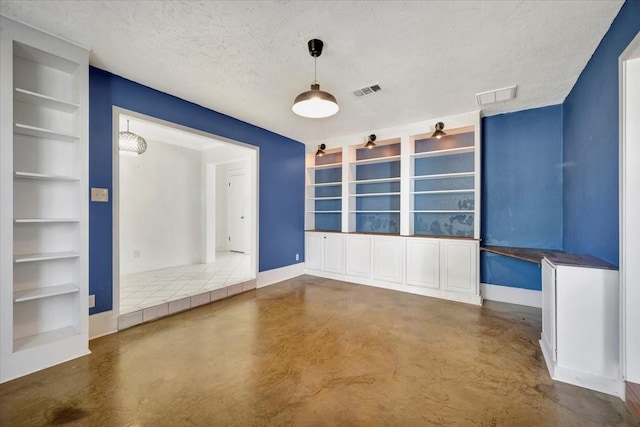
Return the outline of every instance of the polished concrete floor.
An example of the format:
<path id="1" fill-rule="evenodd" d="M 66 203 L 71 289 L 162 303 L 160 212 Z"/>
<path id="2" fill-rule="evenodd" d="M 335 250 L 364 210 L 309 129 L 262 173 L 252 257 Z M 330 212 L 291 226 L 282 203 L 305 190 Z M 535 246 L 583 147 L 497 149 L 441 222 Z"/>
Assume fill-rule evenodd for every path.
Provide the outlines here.
<path id="1" fill-rule="evenodd" d="M 564 426 L 637 425 L 620 399 L 550 380 L 538 344 L 540 329 L 540 310 L 491 302 L 479 307 L 307 276 L 301 277 L 148 323 L 91 342 L 92 354 L 0 386 L 0 426 L 45 425 L 121 426 L 333 425 L 392 426 L 437 425 L 524 426 Z"/>

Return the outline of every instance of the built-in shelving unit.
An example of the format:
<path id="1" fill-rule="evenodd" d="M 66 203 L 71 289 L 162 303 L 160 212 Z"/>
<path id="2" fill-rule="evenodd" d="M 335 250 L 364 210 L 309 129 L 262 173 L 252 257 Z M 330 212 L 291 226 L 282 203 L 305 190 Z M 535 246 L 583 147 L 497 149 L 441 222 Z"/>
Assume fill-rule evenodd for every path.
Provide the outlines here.
<path id="1" fill-rule="evenodd" d="M 340 231 L 342 220 L 342 150 L 330 150 L 320 157 L 310 153 L 307 158 L 307 172 L 305 229 L 310 230 Z"/>
<path id="2" fill-rule="evenodd" d="M 88 353 L 88 231 L 88 130 L 87 123 L 88 101 L 88 51 L 1 16 L 1 49 L 2 121 L 0 126 L 2 138 L 0 170 L 0 223 L 2 238 L 0 249 L 0 353 L 0 383 Z"/>

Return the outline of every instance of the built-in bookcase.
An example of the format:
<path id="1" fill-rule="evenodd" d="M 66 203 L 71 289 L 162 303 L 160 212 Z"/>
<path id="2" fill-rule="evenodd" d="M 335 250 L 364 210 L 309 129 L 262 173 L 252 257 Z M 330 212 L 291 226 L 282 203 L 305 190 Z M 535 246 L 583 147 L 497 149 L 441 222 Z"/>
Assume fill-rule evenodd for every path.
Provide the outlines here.
<path id="1" fill-rule="evenodd" d="M 87 232 L 88 196 L 87 171 L 88 51 L 2 17 L 2 145 L 2 161 L 0 165 L 2 238 L 0 261 L 2 284 L 0 341 L 2 357 L 0 381 L 5 381 L 88 353 L 88 315 Z"/>
<path id="2" fill-rule="evenodd" d="M 306 226 L 307 230 L 341 231 L 342 217 L 342 150 L 332 150 L 321 156 L 309 155 L 307 171 Z"/>

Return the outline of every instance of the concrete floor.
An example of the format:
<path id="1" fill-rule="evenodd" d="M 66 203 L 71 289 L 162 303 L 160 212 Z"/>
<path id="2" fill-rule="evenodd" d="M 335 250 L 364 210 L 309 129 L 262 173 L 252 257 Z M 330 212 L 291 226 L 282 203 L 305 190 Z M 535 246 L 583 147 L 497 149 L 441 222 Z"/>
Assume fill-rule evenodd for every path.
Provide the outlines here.
<path id="1" fill-rule="evenodd" d="M 495 303 L 479 307 L 307 276 L 301 277 L 149 323 L 91 341 L 92 354 L 0 386 L 0 426 L 29 425 L 145 426 L 284 425 L 426 425 L 539 426 L 638 425 L 620 399 L 550 380 L 538 344 L 540 329 L 540 310 Z"/>

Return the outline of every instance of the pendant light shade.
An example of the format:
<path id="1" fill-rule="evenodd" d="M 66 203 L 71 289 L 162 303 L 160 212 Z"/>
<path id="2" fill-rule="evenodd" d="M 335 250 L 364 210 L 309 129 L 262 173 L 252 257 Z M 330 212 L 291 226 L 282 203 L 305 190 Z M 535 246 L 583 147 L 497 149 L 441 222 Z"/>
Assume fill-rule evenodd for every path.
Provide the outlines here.
<path id="1" fill-rule="evenodd" d="M 324 148 L 325 150 L 326 146 L 323 142 L 323 144 L 318 145 L 318 149 L 316 153 L 315 152 L 315 156 L 322 157 L 325 153 Z"/>
<path id="2" fill-rule="evenodd" d="M 145 152 L 147 148 L 147 144 L 145 140 L 140 136 L 136 134 L 129 131 L 129 120 L 127 120 L 127 131 L 119 132 L 119 150 L 121 154 L 136 156 L 141 154 Z"/>
<path id="3" fill-rule="evenodd" d="M 444 127 L 444 123 L 442 122 L 437 122 L 435 126 L 435 130 L 433 134 L 432 133 L 432 138 L 434 137 L 438 139 L 441 139 L 442 137 L 448 135 L 443 131 Z"/>
<path id="4" fill-rule="evenodd" d="M 372 135 L 369 135 L 368 139 L 365 145 L 364 144 L 364 148 L 371 149 L 375 147 L 377 145 L 373 142 L 376 140 L 376 135 L 374 134 L 370 134 Z"/>
<path id="5" fill-rule="evenodd" d="M 329 117 L 337 113 L 339 109 L 336 98 L 328 92 L 320 90 L 320 86 L 316 78 L 316 66 L 317 58 L 321 55 L 323 47 L 323 42 L 317 39 L 313 39 L 308 42 L 308 47 L 310 55 L 314 58 L 314 80 L 311 85 L 309 90 L 298 95 L 295 99 L 292 108 L 294 113 L 303 117 L 312 118 L 322 118 Z"/>

